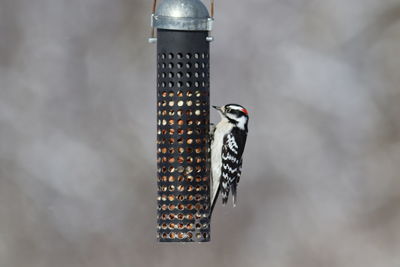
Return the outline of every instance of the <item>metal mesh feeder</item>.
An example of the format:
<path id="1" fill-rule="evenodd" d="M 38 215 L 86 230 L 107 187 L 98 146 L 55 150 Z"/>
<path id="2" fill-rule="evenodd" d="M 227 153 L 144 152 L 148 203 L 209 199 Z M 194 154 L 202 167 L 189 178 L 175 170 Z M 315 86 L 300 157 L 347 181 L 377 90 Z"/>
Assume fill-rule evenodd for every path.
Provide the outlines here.
<path id="1" fill-rule="evenodd" d="M 209 95 L 209 64 L 210 60 L 209 45 L 211 39 L 208 35 L 211 28 L 211 20 L 207 8 L 198 0 L 164 0 L 152 16 L 152 26 L 157 29 L 157 37 L 150 38 L 150 42 L 157 42 L 157 165 L 158 183 L 157 238 L 160 242 L 205 242 L 210 240 L 210 223 L 209 219 L 210 201 L 210 173 L 208 161 L 209 142 L 208 138 L 209 128 L 209 110 L 210 106 Z"/>

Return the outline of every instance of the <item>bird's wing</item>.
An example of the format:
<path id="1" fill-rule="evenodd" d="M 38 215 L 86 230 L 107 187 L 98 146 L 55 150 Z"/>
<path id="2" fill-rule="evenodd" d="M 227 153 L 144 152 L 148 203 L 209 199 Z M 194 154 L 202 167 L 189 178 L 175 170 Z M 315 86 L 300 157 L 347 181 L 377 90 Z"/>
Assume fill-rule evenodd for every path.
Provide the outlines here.
<path id="1" fill-rule="evenodd" d="M 239 164 L 237 175 L 237 179 L 236 180 L 237 184 L 239 183 L 242 171 L 242 159 L 241 157 Z"/>
<path id="2" fill-rule="evenodd" d="M 238 136 L 233 133 L 227 134 L 224 138 L 224 144 L 222 150 L 222 158 L 221 175 L 220 188 L 222 199 L 223 204 L 226 204 L 232 184 L 236 184 L 237 175 L 241 156 L 242 152 L 239 145 L 238 140 Z"/>
<path id="3" fill-rule="evenodd" d="M 242 158 L 241 158 L 238 165 L 237 173 L 236 177 L 236 181 L 232 183 L 231 187 L 232 189 L 233 205 L 236 206 L 237 200 L 237 186 L 240 180 L 242 169 Z"/>

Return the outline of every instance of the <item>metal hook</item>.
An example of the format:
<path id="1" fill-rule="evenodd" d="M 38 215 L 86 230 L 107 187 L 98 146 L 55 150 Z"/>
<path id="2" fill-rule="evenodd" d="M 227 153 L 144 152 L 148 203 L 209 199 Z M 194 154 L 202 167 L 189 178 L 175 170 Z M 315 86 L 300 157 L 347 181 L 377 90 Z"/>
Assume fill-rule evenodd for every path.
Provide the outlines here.
<path id="1" fill-rule="evenodd" d="M 215 19 L 214 18 L 215 1 L 216 0 L 210 0 L 210 12 L 211 20 Z M 215 39 L 211 36 L 209 36 L 205 39 L 209 42 L 211 42 Z"/>
<path id="2" fill-rule="evenodd" d="M 157 38 L 155 38 L 155 30 L 153 25 L 152 24 L 151 31 L 151 36 L 148 41 L 150 42 L 148 43 L 155 43 L 157 40 Z M 153 16 L 155 15 L 157 3 L 157 0 L 153 0 L 152 13 L 152 22 L 153 20 Z"/>

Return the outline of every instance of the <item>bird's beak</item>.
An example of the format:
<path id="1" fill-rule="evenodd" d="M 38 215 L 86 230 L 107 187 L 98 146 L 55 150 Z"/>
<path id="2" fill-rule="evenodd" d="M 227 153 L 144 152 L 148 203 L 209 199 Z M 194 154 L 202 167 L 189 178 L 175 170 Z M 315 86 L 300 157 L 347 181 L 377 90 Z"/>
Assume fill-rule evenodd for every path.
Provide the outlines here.
<path id="1" fill-rule="evenodd" d="M 224 107 L 212 106 L 212 107 L 218 111 L 221 116 L 221 117 L 225 116 Z"/>

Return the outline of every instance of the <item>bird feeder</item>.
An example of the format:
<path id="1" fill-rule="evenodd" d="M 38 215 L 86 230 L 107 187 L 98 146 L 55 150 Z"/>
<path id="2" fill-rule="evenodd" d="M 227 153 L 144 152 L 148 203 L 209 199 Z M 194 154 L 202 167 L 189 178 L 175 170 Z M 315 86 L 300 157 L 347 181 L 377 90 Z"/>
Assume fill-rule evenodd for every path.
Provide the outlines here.
<path id="1" fill-rule="evenodd" d="M 210 55 L 209 45 L 212 39 L 209 35 L 213 20 L 204 4 L 199 0 L 163 0 L 157 8 L 154 1 L 152 20 L 152 36 L 149 41 L 157 44 L 157 175 L 158 179 L 157 218 L 157 239 L 161 242 L 206 242 L 210 240 L 210 223 L 209 219 L 210 201 L 209 137 L 209 113 L 210 109 L 209 90 L 210 75 L 209 71 Z M 213 12 L 213 5 L 211 5 L 211 15 Z"/>

